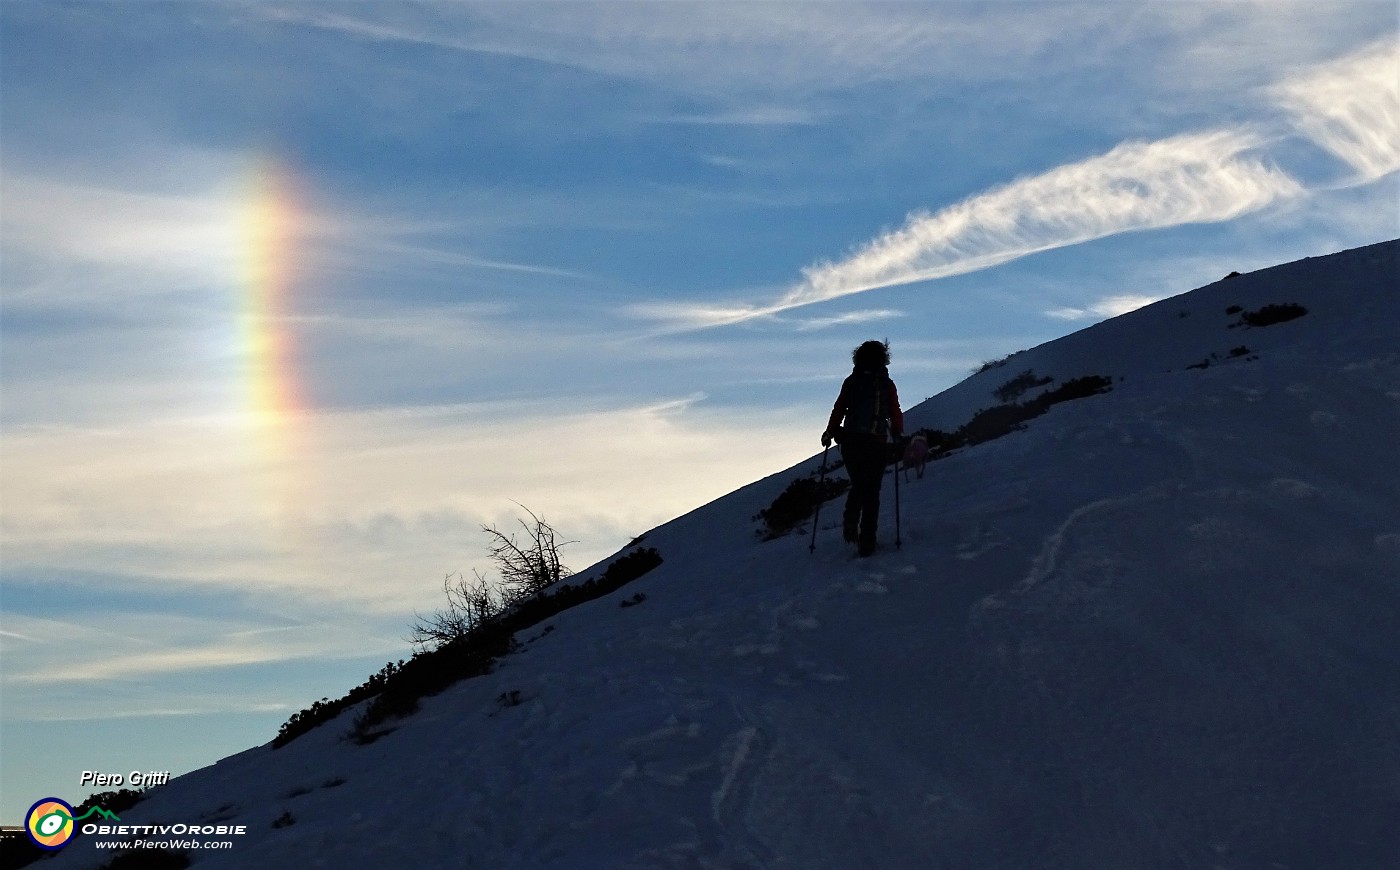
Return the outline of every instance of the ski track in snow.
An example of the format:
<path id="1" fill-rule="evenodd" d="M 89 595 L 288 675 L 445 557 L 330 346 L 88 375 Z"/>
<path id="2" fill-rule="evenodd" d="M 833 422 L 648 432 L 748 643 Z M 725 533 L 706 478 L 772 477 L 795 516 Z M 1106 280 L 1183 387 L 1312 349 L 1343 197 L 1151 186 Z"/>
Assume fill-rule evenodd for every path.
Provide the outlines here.
<path id="1" fill-rule="evenodd" d="M 1051 535 L 1045 539 L 1030 572 L 1013 590 L 1017 593 L 1025 593 L 1055 572 L 1057 560 L 1070 528 L 1085 517 L 1096 511 L 1122 503 L 1127 500 L 1111 498 L 1098 500 L 1077 508 L 1064 519 Z"/>
<path id="2" fill-rule="evenodd" d="M 728 742 L 734 745 L 729 762 L 724 765 L 723 778 L 712 797 L 712 814 L 716 822 L 721 822 L 721 812 L 737 777 L 747 761 L 751 749 L 759 734 L 758 728 L 751 726 L 746 726 L 732 736 Z"/>

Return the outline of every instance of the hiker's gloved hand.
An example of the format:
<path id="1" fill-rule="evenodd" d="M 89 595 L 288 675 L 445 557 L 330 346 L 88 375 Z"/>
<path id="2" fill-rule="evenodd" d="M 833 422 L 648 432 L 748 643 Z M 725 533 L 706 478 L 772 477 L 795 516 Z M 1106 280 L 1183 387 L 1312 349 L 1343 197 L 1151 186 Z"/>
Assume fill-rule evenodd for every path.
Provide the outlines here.
<path id="1" fill-rule="evenodd" d="M 833 441 L 839 445 L 840 439 L 838 434 L 830 430 L 823 431 L 821 438 L 821 442 L 824 448 L 829 446 Z"/>

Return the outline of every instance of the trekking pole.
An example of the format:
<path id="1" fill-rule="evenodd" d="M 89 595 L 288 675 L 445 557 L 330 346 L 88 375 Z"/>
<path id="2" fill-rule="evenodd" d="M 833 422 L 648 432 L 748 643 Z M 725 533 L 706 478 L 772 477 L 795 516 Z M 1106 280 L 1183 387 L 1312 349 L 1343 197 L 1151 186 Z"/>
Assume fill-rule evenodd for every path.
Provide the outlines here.
<path id="1" fill-rule="evenodd" d="M 828 443 L 824 448 L 817 494 L 817 504 L 814 512 L 812 538 L 809 548 L 809 554 L 814 552 L 819 518 L 822 502 L 821 496 L 824 489 L 824 480 L 827 467 L 827 460 L 830 444 Z"/>
<path id="2" fill-rule="evenodd" d="M 898 450 L 898 440 L 896 440 L 895 487 L 896 544 L 896 549 L 902 549 L 901 530 L 900 503 L 900 484 L 902 452 Z"/>

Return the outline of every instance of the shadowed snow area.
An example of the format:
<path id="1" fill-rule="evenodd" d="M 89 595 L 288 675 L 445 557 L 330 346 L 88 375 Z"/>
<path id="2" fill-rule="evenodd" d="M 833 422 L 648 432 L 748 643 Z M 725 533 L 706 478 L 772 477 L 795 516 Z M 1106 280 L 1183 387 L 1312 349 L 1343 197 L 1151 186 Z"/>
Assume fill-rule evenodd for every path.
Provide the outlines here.
<path id="1" fill-rule="evenodd" d="M 881 550 L 857 560 L 840 538 L 840 500 L 825 505 L 810 554 L 811 525 L 762 543 L 752 518 L 818 458 L 758 482 L 648 533 L 665 563 L 620 591 L 572 609 L 517 637 L 523 646 L 488 675 L 456 683 L 368 746 L 345 740 L 353 710 L 282 748 L 258 747 L 177 779 L 122 816 L 128 825 L 246 824 L 229 851 L 189 851 L 194 867 L 795 868 L 1386 867 L 1400 856 L 1400 461 L 1400 242 L 1390 242 L 1222 280 L 1021 353 L 908 411 L 908 426 L 955 430 L 1021 371 L 1055 379 L 1020 400 L 1079 376 L 1111 376 L 1111 392 L 1061 403 L 1004 437 L 956 450 L 900 485 L 901 548 L 895 549 L 893 470 L 884 483 Z M 85 836 L 45 867 L 94 866 L 111 859 Z M 1302 305 L 1303 316 L 1259 327 L 1240 322 L 1268 305 Z M 907 396 L 920 387 L 899 373 L 897 346 L 893 374 Z M 826 409 L 812 410 L 814 444 Z"/>

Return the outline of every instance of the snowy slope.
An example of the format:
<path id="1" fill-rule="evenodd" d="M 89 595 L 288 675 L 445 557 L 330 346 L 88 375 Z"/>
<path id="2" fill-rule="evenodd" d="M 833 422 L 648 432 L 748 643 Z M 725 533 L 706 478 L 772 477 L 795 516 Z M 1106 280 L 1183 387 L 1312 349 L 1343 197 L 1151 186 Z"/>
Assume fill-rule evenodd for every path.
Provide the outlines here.
<path id="1" fill-rule="evenodd" d="M 456 684 L 383 739 L 362 747 L 343 740 L 350 714 L 279 749 L 258 747 L 176 780 L 122 816 L 129 825 L 212 820 L 249 827 L 229 851 L 190 853 L 197 867 L 478 867 L 489 868 L 1400 867 L 1400 509 L 1400 241 L 1234 277 L 1029 350 L 912 409 L 911 424 L 954 429 L 1016 373 L 1113 376 L 1112 392 L 1058 405 L 1017 433 L 954 453 L 902 487 L 903 547 L 854 561 L 841 541 L 834 502 L 823 512 L 814 555 L 803 533 L 760 544 L 751 517 L 813 461 L 742 489 L 648 534 L 666 563 L 622 591 L 566 612 L 491 675 Z M 1271 303 L 1302 303 L 1308 315 L 1269 327 L 1228 329 L 1230 305 L 1252 310 Z M 97 866 L 107 857 L 78 841 L 52 867 Z M 887 480 L 885 526 L 892 533 L 894 489 Z M 523 703 L 505 708 L 497 698 L 513 690 Z M 639 607 L 617 606 L 639 591 L 648 597 Z"/>

